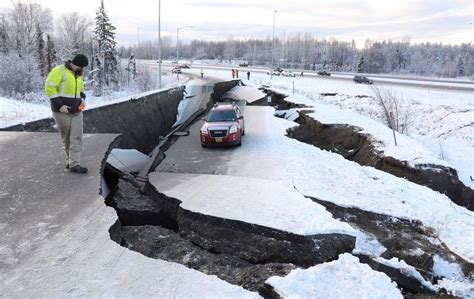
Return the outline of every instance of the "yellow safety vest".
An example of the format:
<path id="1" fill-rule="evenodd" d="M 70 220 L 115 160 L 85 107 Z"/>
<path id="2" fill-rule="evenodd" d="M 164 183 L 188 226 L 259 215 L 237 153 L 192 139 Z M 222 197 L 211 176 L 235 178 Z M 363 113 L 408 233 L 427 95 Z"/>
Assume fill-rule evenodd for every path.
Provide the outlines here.
<path id="1" fill-rule="evenodd" d="M 82 76 L 78 76 L 76 80 L 74 72 L 63 64 L 57 66 L 52 69 L 47 78 L 45 84 L 45 92 L 47 96 L 51 99 L 59 97 L 72 98 L 80 98 L 80 93 L 84 91 L 84 82 Z"/>

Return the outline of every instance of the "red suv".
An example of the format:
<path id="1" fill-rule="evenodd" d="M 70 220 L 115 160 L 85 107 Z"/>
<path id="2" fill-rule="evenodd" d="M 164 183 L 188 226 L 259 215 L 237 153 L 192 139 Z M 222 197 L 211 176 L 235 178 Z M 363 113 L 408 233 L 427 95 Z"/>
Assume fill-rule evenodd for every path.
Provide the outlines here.
<path id="1" fill-rule="evenodd" d="M 200 131 L 200 138 L 202 147 L 205 147 L 209 145 L 241 145 L 241 138 L 245 133 L 244 118 L 239 108 L 235 103 L 231 104 L 215 104 L 206 117 L 202 119 L 205 121 Z"/>

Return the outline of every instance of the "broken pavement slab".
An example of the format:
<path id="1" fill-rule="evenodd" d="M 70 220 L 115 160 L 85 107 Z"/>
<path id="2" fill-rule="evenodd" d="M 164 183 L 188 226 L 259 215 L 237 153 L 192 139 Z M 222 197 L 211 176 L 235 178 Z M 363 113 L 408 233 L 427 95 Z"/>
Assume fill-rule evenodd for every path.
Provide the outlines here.
<path id="1" fill-rule="evenodd" d="M 307 266 L 333 259 L 340 253 L 351 251 L 355 245 L 355 231 L 347 224 L 335 219 L 321 206 L 304 197 L 296 191 L 277 182 L 260 179 L 220 175 L 204 175 L 165 173 L 151 173 L 149 177 L 151 184 L 160 192 L 171 198 L 179 199 L 180 205 L 176 217 L 177 225 L 182 235 L 203 247 L 212 251 L 237 255 L 244 259 L 256 263 L 269 262 L 288 262 L 303 266 Z"/>

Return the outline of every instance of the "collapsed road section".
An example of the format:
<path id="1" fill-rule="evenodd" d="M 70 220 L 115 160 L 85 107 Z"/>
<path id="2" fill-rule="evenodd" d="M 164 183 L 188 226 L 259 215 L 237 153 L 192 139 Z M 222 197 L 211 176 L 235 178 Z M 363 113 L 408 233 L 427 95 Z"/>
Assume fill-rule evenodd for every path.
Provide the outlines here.
<path id="1" fill-rule="evenodd" d="M 262 180 L 248 180 L 241 182 L 259 189 L 262 193 L 252 193 L 270 201 L 279 201 L 281 206 L 273 206 L 273 210 L 268 210 L 269 205 L 256 201 L 254 197 L 249 197 L 245 203 L 241 192 L 225 198 L 213 196 L 213 191 L 199 193 L 195 185 L 208 184 L 218 178 L 209 176 L 156 173 L 152 175 L 143 193 L 139 192 L 138 186 L 131 177 L 120 178 L 112 196 L 108 197 L 107 204 L 116 209 L 119 221 L 111 231 L 112 238 L 122 245 L 151 257 L 179 263 L 210 275 L 215 275 L 226 281 L 253 291 L 264 291 L 264 281 L 274 275 L 284 275 L 297 266 L 305 268 L 320 263 L 336 259 L 340 253 L 352 251 L 355 245 L 355 238 L 349 234 L 354 232 L 350 227 L 332 218 L 324 209 L 315 212 L 316 206 L 296 192 Z M 288 204 L 296 205 L 300 201 L 300 208 L 294 208 L 294 216 L 288 215 Z M 293 224 L 292 231 L 281 230 L 288 227 L 288 223 Z M 221 180 L 228 181 L 231 177 L 216 176 Z M 175 195 L 171 197 L 159 192 L 157 188 L 164 193 Z M 321 218 L 314 218 L 315 214 L 326 216 Z M 284 199 L 295 199 L 285 203 Z M 247 190 L 249 195 L 255 190 Z M 274 194 L 283 194 L 288 196 L 284 197 Z M 223 186 L 218 183 L 214 187 Z"/>
<path id="2" fill-rule="evenodd" d="M 291 120 L 296 121 L 299 125 L 288 130 L 288 136 L 298 140 L 341 155 L 346 159 L 356 162 L 364 166 L 370 166 L 421 185 L 426 186 L 434 190 L 447 195 L 453 202 L 474 211 L 474 191 L 459 180 L 456 170 L 446 165 L 429 162 L 418 161 L 413 164 L 385 153 L 376 146 L 379 141 L 361 128 L 343 123 L 324 122 L 318 119 L 319 114 L 324 114 L 326 109 L 330 109 L 330 105 L 318 105 L 316 114 L 315 108 L 285 100 L 286 95 L 267 89 L 267 93 L 271 96 L 273 105 L 279 110 L 287 110 L 295 108 L 307 108 L 292 114 Z M 387 128 L 385 134 L 391 137 L 391 131 Z M 405 136 L 397 134 L 402 141 Z"/>

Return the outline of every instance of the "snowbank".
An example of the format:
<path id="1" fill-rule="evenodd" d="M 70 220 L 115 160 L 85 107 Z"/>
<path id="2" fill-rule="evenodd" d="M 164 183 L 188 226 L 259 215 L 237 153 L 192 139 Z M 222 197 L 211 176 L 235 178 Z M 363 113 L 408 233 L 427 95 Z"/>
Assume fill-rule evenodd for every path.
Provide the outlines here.
<path id="1" fill-rule="evenodd" d="M 0 97 L 0 128 L 7 127 L 17 124 L 25 123 L 45 118 L 52 117 L 52 113 L 49 106 L 35 103 L 31 103 Z"/>
<path id="2" fill-rule="evenodd" d="M 284 298 L 345 298 L 349 297 L 354 298 L 403 298 L 395 283 L 384 273 L 372 270 L 368 265 L 361 264 L 357 258 L 347 253 L 339 255 L 338 260 L 322 264 L 306 269 L 297 269 L 293 271 L 285 277 L 271 277 L 265 282 L 272 286 L 279 295 Z"/>
<path id="3" fill-rule="evenodd" d="M 465 277 L 459 265 L 457 264 L 446 261 L 437 255 L 435 255 L 433 259 L 434 260 L 433 271 L 434 275 L 443 278 L 437 281 L 437 286 L 444 288 L 449 291 L 453 295 L 458 296 L 464 298 L 474 298 L 474 282 Z"/>

